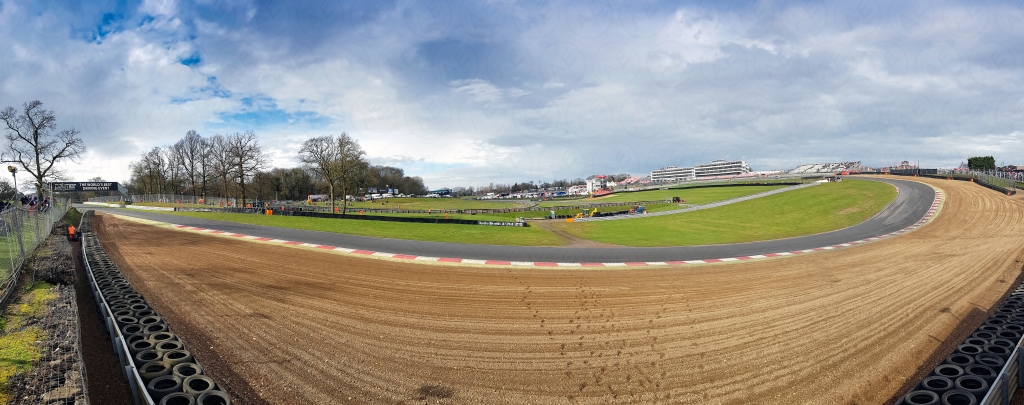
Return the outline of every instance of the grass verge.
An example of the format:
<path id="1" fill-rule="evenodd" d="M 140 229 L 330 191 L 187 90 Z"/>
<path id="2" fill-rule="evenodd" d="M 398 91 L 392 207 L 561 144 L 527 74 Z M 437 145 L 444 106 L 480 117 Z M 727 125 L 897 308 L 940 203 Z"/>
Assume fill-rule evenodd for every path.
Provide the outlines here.
<path id="1" fill-rule="evenodd" d="M 681 214 L 628 220 L 581 223 L 562 223 L 555 226 L 577 237 L 605 243 L 629 246 L 685 246 L 736 243 L 769 240 L 814 234 L 844 228 L 865 221 L 895 199 L 897 192 L 890 184 L 860 180 L 847 180 L 839 183 L 828 183 L 711 209 Z"/>
<path id="2" fill-rule="evenodd" d="M 701 205 L 745 196 L 781 188 L 787 186 L 771 186 L 753 185 L 747 186 L 713 187 L 681 189 L 655 190 L 632 192 L 621 192 L 602 197 L 567 200 L 547 201 L 540 204 L 542 206 L 553 206 L 591 203 L 630 202 L 666 200 L 675 197 L 679 197 L 689 204 Z"/>
<path id="3" fill-rule="evenodd" d="M 42 350 L 36 342 L 44 339 L 46 335 L 42 329 L 36 326 L 24 327 L 25 322 L 30 318 L 41 316 L 45 312 L 47 303 L 57 298 L 57 294 L 49 284 L 42 282 L 37 282 L 26 289 L 19 302 L 11 303 L 0 322 L 0 326 L 3 330 L 3 334 L 0 338 L 0 403 L 7 403 L 9 395 L 9 379 L 16 374 L 28 371 L 32 366 L 42 355 Z"/>
<path id="4" fill-rule="evenodd" d="M 310 217 L 273 216 L 246 214 L 199 212 L 164 212 L 164 214 L 216 220 L 254 225 L 296 229 L 396 239 L 477 244 L 528 246 L 556 246 L 564 244 L 560 238 L 544 230 L 533 227 L 506 227 L 471 225 L 407 223 L 359 220 L 314 218 Z"/>

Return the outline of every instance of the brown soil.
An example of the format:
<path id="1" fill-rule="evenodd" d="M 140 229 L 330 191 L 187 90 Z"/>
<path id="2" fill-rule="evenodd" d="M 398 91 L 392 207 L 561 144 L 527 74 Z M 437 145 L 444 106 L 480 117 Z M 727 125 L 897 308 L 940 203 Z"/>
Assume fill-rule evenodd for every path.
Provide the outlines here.
<path id="1" fill-rule="evenodd" d="M 968 182 L 922 179 L 947 191 L 944 210 L 932 223 L 910 234 L 853 248 L 781 259 L 723 265 L 608 271 L 451 267 L 427 266 L 338 255 L 183 232 L 105 217 L 94 225 L 110 255 L 206 366 L 232 374 L 225 384 L 241 403 L 510 404 L 706 403 L 711 404 L 776 403 L 878 404 L 896 395 L 943 342 L 962 333 L 962 321 L 988 311 L 1018 277 L 1024 257 L 1024 203 Z"/>
<path id="2" fill-rule="evenodd" d="M 111 340 L 89 284 L 82 258 L 80 242 L 72 242 L 72 252 L 75 268 L 75 288 L 80 330 L 81 350 L 86 369 L 89 402 L 93 404 L 128 405 L 133 404 L 130 387 L 124 377 L 117 354 L 114 352 Z"/>
<path id="3" fill-rule="evenodd" d="M 563 240 L 564 244 L 559 247 L 580 248 L 622 247 L 619 245 L 609 244 L 581 238 L 566 231 L 557 225 L 566 220 L 537 220 L 529 221 L 529 226 L 543 229 L 557 236 Z"/>

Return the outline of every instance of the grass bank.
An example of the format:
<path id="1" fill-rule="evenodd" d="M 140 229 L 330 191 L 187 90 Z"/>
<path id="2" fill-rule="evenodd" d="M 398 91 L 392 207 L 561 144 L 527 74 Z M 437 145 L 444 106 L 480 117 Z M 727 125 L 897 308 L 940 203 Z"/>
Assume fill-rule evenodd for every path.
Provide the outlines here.
<path id="1" fill-rule="evenodd" d="M 583 223 L 562 223 L 555 226 L 577 237 L 605 243 L 632 246 L 683 246 L 736 243 L 769 240 L 813 234 L 844 228 L 865 221 L 895 199 L 897 192 L 890 184 L 861 180 L 847 180 L 839 183 L 828 183 L 711 209 L 674 215 L 626 220 Z"/>
<path id="2" fill-rule="evenodd" d="M 9 395 L 9 379 L 15 374 L 25 372 L 31 369 L 32 365 L 42 357 L 42 348 L 36 343 L 46 337 L 46 333 L 38 326 L 24 327 L 25 322 L 30 318 L 42 316 L 45 312 L 47 303 L 58 297 L 51 285 L 41 282 L 36 282 L 26 290 L 19 301 L 10 304 L 0 320 L 0 328 L 3 332 L 0 338 L 0 403 L 7 403 Z"/>
<path id="3" fill-rule="evenodd" d="M 407 223 L 378 221 L 282 216 L 203 212 L 162 212 L 165 214 L 257 225 L 385 238 L 475 244 L 530 246 L 557 246 L 563 244 L 560 238 L 542 229 L 531 227 L 506 227 L 471 225 Z"/>
<path id="4" fill-rule="evenodd" d="M 551 206 L 593 203 L 626 202 L 651 201 L 666 200 L 675 197 L 679 197 L 689 204 L 701 205 L 745 196 L 781 188 L 787 186 L 769 186 L 753 185 L 751 186 L 740 186 L 655 190 L 631 192 L 621 192 L 601 197 L 551 201 L 547 201 L 540 204 L 542 206 Z"/>

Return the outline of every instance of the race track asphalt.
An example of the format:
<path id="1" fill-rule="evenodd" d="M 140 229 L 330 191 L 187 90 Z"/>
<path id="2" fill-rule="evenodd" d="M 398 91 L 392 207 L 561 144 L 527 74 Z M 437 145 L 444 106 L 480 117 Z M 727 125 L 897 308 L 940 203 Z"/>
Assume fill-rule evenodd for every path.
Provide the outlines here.
<path id="1" fill-rule="evenodd" d="M 869 220 L 854 226 L 830 232 L 800 237 L 738 244 L 672 247 L 637 248 L 633 247 L 576 248 L 479 245 L 389 239 L 252 225 L 164 214 L 156 212 L 85 205 L 80 208 L 188 226 L 256 236 L 315 244 L 418 256 L 511 261 L 560 262 L 647 262 L 701 260 L 758 255 L 801 250 L 850 242 L 887 234 L 910 226 L 923 218 L 935 199 L 935 190 L 925 184 L 912 181 L 883 178 L 859 178 L 867 180 L 884 182 L 898 187 L 899 194 L 895 201 Z"/>

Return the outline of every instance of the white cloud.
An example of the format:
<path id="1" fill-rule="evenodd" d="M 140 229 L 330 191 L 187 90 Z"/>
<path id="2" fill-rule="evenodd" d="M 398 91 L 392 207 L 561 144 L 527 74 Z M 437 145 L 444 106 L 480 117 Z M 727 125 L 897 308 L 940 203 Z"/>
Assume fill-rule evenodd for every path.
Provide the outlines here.
<path id="1" fill-rule="evenodd" d="M 807 160 L 856 159 L 877 165 L 917 157 L 931 165 L 956 165 L 969 153 L 992 153 L 1009 162 L 1022 147 L 1024 60 L 1017 49 L 1024 45 L 1024 31 L 1007 16 L 1024 14 L 1012 6 L 947 5 L 921 8 L 892 6 L 875 13 L 846 10 L 843 4 L 780 6 L 764 1 L 752 10 L 721 11 L 710 7 L 653 8 L 642 12 L 605 6 L 572 21 L 574 6 L 555 3 L 534 10 L 521 3 L 464 4 L 447 13 L 408 2 L 395 10 L 261 9 L 250 2 L 197 4 L 147 0 L 137 10 L 154 18 L 129 17 L 99 41 L 67 31 L 96 25 L 95 17 L 54 12 L 31 18 L 23 0 L 0 4 L 0 39 L 9 45 L 0 50 L 0 100 L 4 106 L 39 98 L 58 113 L 58 125 L 80 128 L 90 150 L 75 175 L 126 180 L 127 162 L 153 146 L 170 144 L 192 128 L 206 134 L 254 129 L 277 165 L 293 165 L 296 146 L 306 137 L 346 131 L 358 139 L 371 157 L 385 162 L 407 162 L 433 186 L 580 177 L 599 172 L 644 172 L 667 164 L 686 165 L 716 158 L 747 158 L 755 168 L 791 167 Z M 331 17 L 332 24 L 314 24 L 299 18 L 317 13 Z M 267 119 L 256 123 L 233 119 L 242 112 Z M 185 66 L 180 61 L 198 54 L 199 65 Z"/>

